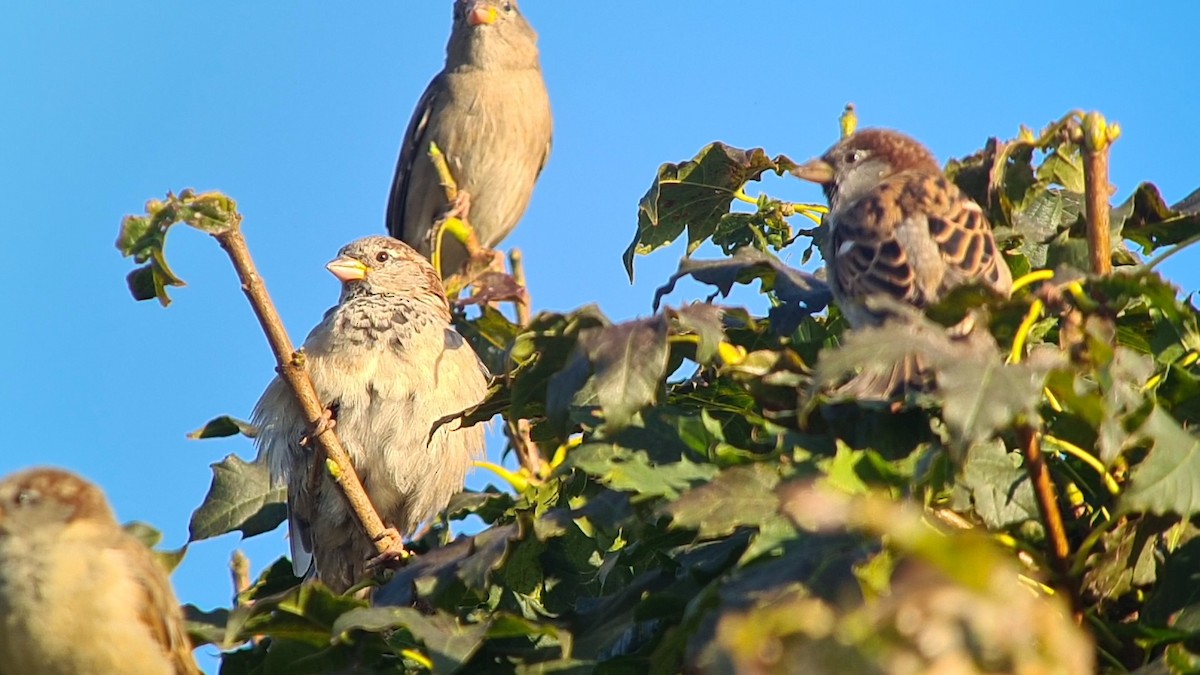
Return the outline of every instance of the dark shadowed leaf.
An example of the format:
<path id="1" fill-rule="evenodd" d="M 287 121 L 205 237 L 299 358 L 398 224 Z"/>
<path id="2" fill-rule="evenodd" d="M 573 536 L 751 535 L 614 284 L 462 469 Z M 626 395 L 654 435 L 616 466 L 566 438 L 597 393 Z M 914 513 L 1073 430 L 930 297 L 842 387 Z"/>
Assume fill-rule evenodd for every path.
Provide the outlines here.
<path id="1" fill-rule="evenodd" d="M 779 472 L 764 462 L 724 469 L 708 483 L 688 491 L 674 501 L 664 505 L 660 510 L 672 518 L 672 526 L 697 530 L 701 538 L 728 536 L 739 526 L 759 526 L 777 515 L 779 503 L 774 491 L 779 482 Z"/>
<path id="2" fill-rule="evenodd" d="M 1083 585 L 1087 591 L 1102 599 L 1113 601 L 1136 589 L 1146 588 L 1155 581 L 1158 564 L 1156 549 L 1159 544 L 1159 534 L 1170 524 L 1154 517 L 1144 518 L 1136 517 L 1124 520 L 1111 530 L 1104 533 L 1089 559 L 1090 564 L 1083 578 Z"/>
<path id="3" fill-rule="evenodd" d="M 1200 213 L 1190 212 L 1167 206 L 1157 187 L 1150 183 L 1142 183 L 1126 203 L 1114 210 L 1114 220 L 1118 213 L 1129 212 L 1123 223 L 1122 236 L 1140 245 L 1144 254 L 1149 254 L 1162 247 L 1182 243 L 1200 234 Z"/>
<path id="4" fill-rule="evenodd" d="M 827 285 L 808 273 L 789 267 L 770 254 L 747 246 L 736 251 L 731 258 L 714 260 L 694 260 L 687 258 L 680 261 L 679 270 L 655 293 L 654 308 L 658 307 L 663 297 L 673 291 L 677 282 L 685 276 L 690 276 L 697 281 L 716 287 L 723 296 L 727 296 L 735 284 L 748 284 L 755 280 L 760 280 L 763 292 L 772 292 L 781 304 L 771 309 L 773 322 L 777 318 L 776 333 L 790 334 L 804 318 L 825 308 L 832 298 Z"/>
<path id="5" fill-rule="evenodd" d="M 186 604 L 182 607 L 184 614 L 185 626 L 194 647 L 199 647 L 206 644 L 212 644 L 223 646 L 229 614 L 229 610 L 223 609 L 204 611 L 191 604 Z"/>
<path id="6" fill-rule="evenodd" d="M 580 346 L 591 364 L 594 378 L 593 386 L 598 402 L 604 412 L 605 428 L 611 432 L 629 425 L 634 415 L 657 399 L 665 378 L 668 352 L 666 321 L 660 316 L 585 331 L 580 336 Z"/>
<path id="7" fill-rule="evenodd" d="M 404 607 L 366 607 L 351 610 L 340 616 L 333 625 L 332 634 L 340 638 L 352 631 L 363 631 L 380 633 L 399 628 L 407 631 L 427 648 L 427 656 L 433 661 L 435 673 L 456 673 L 480 647 L 488 630 L 488 623 L 464 624 L 451 615 L 440 611 L 429 616 L 415 609 Z"/>
<path id="8" fill-rule="evenodd" d="M 725 335 L 722 319 L 722 308 L 713 305 L 696 303 L 675 309 L 668 308 L 663 311 L 670 322 L 671 334 L 694 336 L 696 340 L 695 360 L 702 365 L 711 363 L 716 356 L 719 345 L 724 339 Z"/>

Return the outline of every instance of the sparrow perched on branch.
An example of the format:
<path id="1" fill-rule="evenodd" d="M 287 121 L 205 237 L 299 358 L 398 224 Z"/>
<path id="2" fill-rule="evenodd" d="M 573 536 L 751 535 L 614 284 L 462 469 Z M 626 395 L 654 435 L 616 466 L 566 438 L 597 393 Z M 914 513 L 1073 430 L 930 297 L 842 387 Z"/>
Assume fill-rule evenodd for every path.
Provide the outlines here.
<path id="1" fill-rule="evenodd" d="M 330 410 L 337 434 L 350 457 L 366 493 L 385 525 L 407 536 L 445 507 L 450 497 L 462 489 L 466 473 L 485 446 L 482 426 L 462 427 L 457 419 L 434 426 L 482 401 L 487 390 L 487 371 L 469 344 L 452 327 L 449 306 L 440 281 L 429 262 L 402 241 L 374 235 L 347 244 L 327 267 L 343 284 L 339 301 L 310 333 L 303 346 L 304 364 L 321 401 Z M 297 576 L 314 575 L 340 593 L 360 580 L 375 550 L 321 461 L 314 463 L 315 449 L 305 442 L 305 420 L 286 382 L 276 376 L 257 403 L 252 418 L 260 430 L 255 442 L 267 458 L 273 480 L 287 485 L 292 561 Z"/>
<path id="2" fill-rule="evenodd" d="M 387 229 L 390 235 L 403 240 L 428 257 L 432 256 L 434 225 L 448 213 L 469 219 L 481 245 L 492 248 L 509 234 L 524 214 L 537 179 L 549 155 L 552 138 L 552 113 L 540 66 L 536 34 L 513 0 L 454 0 L 453 22 L 444 69 L 432 80 L 418 102 L 403 139 L 387 208 Z M 460 192 L 457 203 L 450 204 L 429 153 L 433 142 L 441 149 Z M 457 271 L 467 259 L 467 250 L 449 235 L 443 240 L 441 269 L 445 277 Z"/>
<path id="3" fill-rule="evenodd" d="M 852 327 L 877 326 L 894 317 L 880 298 L 921 309 L 942 299 L 951 288 L 976 280 L 1006 298 L 1011 292 L 1012 278 L 981 207 L 964 194 L 943 173 L 932 154 L 917 141 L 896 131 L 866 128 L 843 139 L 822 155 L 792 170 L 796 176 L 822 185 L 831 209 L 825 219 L 828 230 L 822 251 L 833 298 Z M 924 378 L 919 364 L 909 363 L 882 388 L 893 389 Z M 896 391 L 880 391 L 887 397 Z"/>
<path id="4" fill-rule="evenodd" d="M 39 468 L 16 473 L 0 481 L 0 672 L 72 675 L 82 673 L 131 674 L 199 674 L 183 624 L 183 616 L 164 569 L 155 560 L 151 551 L 120 527 L 102 491 L 80 477 L 59 469 Z"/>

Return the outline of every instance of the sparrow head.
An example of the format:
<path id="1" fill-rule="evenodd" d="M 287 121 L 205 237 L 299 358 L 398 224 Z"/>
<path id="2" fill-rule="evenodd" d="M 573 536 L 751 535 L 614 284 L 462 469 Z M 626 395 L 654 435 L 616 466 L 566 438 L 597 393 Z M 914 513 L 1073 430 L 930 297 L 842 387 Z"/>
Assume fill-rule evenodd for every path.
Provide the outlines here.
<path id="1" fill-rule="evenodd" d="M 384 236 L 369 236 L 352 242 L 341 249 L 338 257 L 328 263 L 325 267 L 343 283 L 342 298 L 362 296 L 403 296 L 422 301 L 448 312 L 448 305 L 442 283 L 431 264 L 413 248 L 399 240 Z"/>
<path id="2" fill-rule="evenodd" d="M 454 0 L 452 33 L 447 48 L 447 70 L 458 68 L 505 69 L 538 66 L 537 34 L 521 13 L 515 0 Z"/>
<path id="3" fill-rule="evenodd" d="M 832 208 L 837 209 L 839 204 L 852 203 L 892 175 L 906 171 L 931 171 L 940 174 L 940 168 L 935 158 L 921 143 L 902 133 L 885 129 L 865 129 L 843 139 L 818 158 L 813 159 L 791 171 L 795 176 L 821 185 Z"/>
<path id="4" fill-rule="evenodd" d="M 91 521 L 111 524 L 113 528 L 118 527 L 115 516 L 102 491 L 91 483 L 74 474 L 62 470 L 49 468 L 36 468 L 14 474 L 0 481 L 0 536 L 27 534 L 35 529 L 66 525 L 78 521 Z"/>

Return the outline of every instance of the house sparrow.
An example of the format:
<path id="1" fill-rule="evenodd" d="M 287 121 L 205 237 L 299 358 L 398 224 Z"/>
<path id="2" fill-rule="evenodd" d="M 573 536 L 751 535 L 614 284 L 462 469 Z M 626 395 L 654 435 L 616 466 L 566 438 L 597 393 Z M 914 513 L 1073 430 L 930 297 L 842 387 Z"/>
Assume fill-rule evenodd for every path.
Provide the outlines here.
<path id="1" fill-rule="evenodd" d="M 449 307 L 442 285 L 429 262 L 402 241 L 374 235 L 346 245 L 327 267 L 343 284 L 339 301 L 310 333 L 303 346 L 304 362 L 318 395 L 335 420 L 336 430 L 374 507 L 386 525 L 408 535 L 440 511 L 463 486 L 466 473 L 485 446 L 482 426 L 463 428 L 456 420 L 434 428 L 435 422 L 464 411 L 484 398 L 489 374 L 469 344 L 452 328 Z M 292 560 L 297 576 L 314 575 L 338 593 L 359 582 L 375 549 L 322 464 L 314 466 L 314 450 L 304 442 L 305 420 L 288 386 L 278 376 L 268 385 L 251 417 L 260 430 L 255 442 L 266 456 L 274 482 L 287 485 Z"/>
<path id="2" fill-rule="evenodd" d="M 183 624 L 183 617 L 166 573 L 146 547 L 120 527 L 102 491 L 80 477 L 59 469 L 39 468 L 13 474 L 0 481 L 0 670 L 6 673 L 35 673 L 49 675 L 104 674 L 199 674 Z"/>
<path id="3" fill-rule="evenodd" d="M 977 280 L 1005 297 L 1011 293 L 1012 278 L 981 207 L 960 191 L 943 173 L 931 153 L 917 141 L 893 130 L 865 129 L 843 139 L 823 155 L 792 170 L 796 176 L 822 185 L 831 209 L 825 219 L 828 231 L 822 250 L 833 298 L 852 327 L 877 326 L 898 316 L 885 307 L 887 300 L 921 309 L 940 300 L 952 287 Z M 918 363 L 899 363 L 888 388 L 895 389 L 907 382 L 917 384 L 927 377 Z"/>
<path id="4" fill-rule="evenodd" d="M 418 102 L 402 143 L 387 209 L 387 230 L 392 236 L 403 240 L 429 258 L 433 252 L 434 225 L 450 211 L 464 218 L 469 205 L 469 221 L 483 246 L 492 248 L 511 232 L 526 210 L 533 188 L 551 150 L 552 117 L 536 44 L 537 35 L 512 0 L 455 0 L 445 68 L 432 80 Z M 460 203 L 450 205 L 429 154 L 431 141 L 443 151 L 460 192 Z M 459 270 L 467 258 L 467 249 L 451 236 L 443 240 L 441 270 L 447 276 Z"/>

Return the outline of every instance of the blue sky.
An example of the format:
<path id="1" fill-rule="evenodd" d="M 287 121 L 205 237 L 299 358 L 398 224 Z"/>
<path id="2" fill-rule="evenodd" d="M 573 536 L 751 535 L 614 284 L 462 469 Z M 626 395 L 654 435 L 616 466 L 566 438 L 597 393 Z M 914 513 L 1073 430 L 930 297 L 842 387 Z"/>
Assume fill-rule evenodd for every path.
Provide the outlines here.
<path id="1" fill-rule="evenodd" d="M 8 424 L 0 475 L 37 463 L 69 467 L 102 484 L 123 520 L 145 520 L 163 530 L 170 547 L 184 543 L 188 517 L 207 491 L 211 464 L 230 452 L 253 456 L 245 440 L 192 442 L 183 435 L 218 413 L 246 416 L 272 374 L 271 356 L 223 254 L 204 234 L 177 231 L 168 250 L 176 271 L 188 281 L 169 310 L 130 300 L 123 281 L 131 266 L 112 248 L 120 218 L 170 189 L 220 189 L 239 200 L 251 248 L 292 336 L 299 342 L 337 295 L 337 283 L 322 267 L 346 241 L 380 231 L 399 141 L 416 99 L 442 62 L 450 21 L 449 0 L 353 3 L 110 3 L 20 2 L 6 4 L 0 24 L 0 201 L 7 240 L 0 269 L 3 310 L 11 320 L 1 339 L 0 402 Z M 567 310 L 594 301 L 617 320 L 648 313 L 654 290 L 675 267 L 681 245 L 638 261 L 636 285 L 629 285 L 619 260 L 635 229 L 637 204 L 661 162 L 687 159 L 713 139 L 805 159 L 836 141 L 838 113 L 848 100 L 856 103 L 863 124 L 899 128 L 926 142 L 942 160 L 972 152 L 990 136 L 1012 137 L 1022 123 L 1038 129 L 1071 108 L 1098 109 L 1124 126 L 1114 150 L 1112 178 L 1120 201 L 1142 180 L 1154 181 L 1172 203 L 1198 186 L 1200 95 L 1189 82 L 1196 62 L 1191 43 L 1200 8 L 1177 2 L 1169 13 L 1111 1 L 1049 7 L 1041 3 L 799 3 L 788 0 L 747 0 L 738 3 L 613 0 L 602 3 L 525 0 L 522 7 L 541 35 L 542 58 L 556 118 L 554 150 L 525 219 L 506 244 L 524 250 L 535 309 Z M 239 544 L 234 536 L 195 545 L 174 578 L 181 599 L 207 608 L 230 602 L 225 562 L 234 546 L 244 546 L 258 571 L 286 550 L 281 532 Z M 1200 286 L 1200 249 L 1175 256 L 1165 271 L 1187 291 Z M 796 200 L 819 200 L 815 187 L 773 178 L 749 189 Z M 682 286 L 673 302 L 701 296 L 698 288 Z"/>

